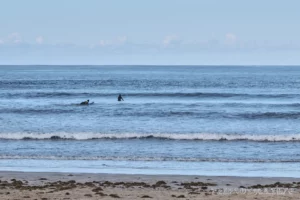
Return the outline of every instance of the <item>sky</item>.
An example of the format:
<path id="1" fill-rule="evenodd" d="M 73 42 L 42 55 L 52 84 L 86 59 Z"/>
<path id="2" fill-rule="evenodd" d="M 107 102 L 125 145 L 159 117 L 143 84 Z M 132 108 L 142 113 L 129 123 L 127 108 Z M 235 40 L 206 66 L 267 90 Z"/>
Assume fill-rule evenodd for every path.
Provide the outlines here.
<path id="1" fill-rule="evenodd" d="M 41 64 L 50 65 L 54 64 L 123 65 L 139 64 L 150 65 L 300 65 L 300 0 L 294 0 L 186 0 L 148 0 L 53 0 L 49 1 L 35 0 L 0 0 L 0 64 Z"/>

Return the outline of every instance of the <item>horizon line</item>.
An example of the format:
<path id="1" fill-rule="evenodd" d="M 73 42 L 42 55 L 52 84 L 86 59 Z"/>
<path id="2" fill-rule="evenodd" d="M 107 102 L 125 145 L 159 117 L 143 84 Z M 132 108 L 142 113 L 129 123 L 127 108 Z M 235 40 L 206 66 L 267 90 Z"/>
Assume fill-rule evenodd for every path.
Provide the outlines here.
<path id="1" fill-rule="evenodd" d="M 262 67 L 267 66 L 265 67 L 272 66 L 274 67 L 279 66 L 291 66 L 300 67 L 300 64 L 260 64 L 262 65 L 258 64 L 123 64 L 125 65 L 119 64 L 0 64 L 0 66 L 200 66 L 241 66 L 258 67 Z"/>

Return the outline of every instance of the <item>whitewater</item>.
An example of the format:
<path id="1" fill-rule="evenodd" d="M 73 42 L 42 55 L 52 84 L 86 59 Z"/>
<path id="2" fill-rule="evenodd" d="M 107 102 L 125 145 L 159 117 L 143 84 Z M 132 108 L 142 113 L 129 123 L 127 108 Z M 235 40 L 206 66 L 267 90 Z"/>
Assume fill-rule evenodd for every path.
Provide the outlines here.
<path id="1" fill-rule="evenodd" d="M 299 122 L 300 116 L 300 67 L 294 66 L 0 66 L 0 170 L 31 171 L 95 172 L 112 173 L 173 174 L 222 175 L 252 176 L 300 176 L 300 126 Z M 81 107 L 79 103 L 88 99 L 95 104 Z M 121 93 L 125 101 L 119 103 L 116 98 Z"/>
<path id="2" fill-rule="evenodd" d="M 273 142 L 284 142 L 282 141 L 291 142 L 300 142 L 300 134 L 288 135 L 258 135 L 236 134 L 224 134 L 204 133 L 195 134 L 197 133 L 188 134 L 188 133 L 183 134 L 173 133 L 175 134 L 169 133 L 141 134 L 135 133 L 119 133 L 115 134 L 95 133 L 82 132 L 80 133 L 72 133 L 62 132 L 60 133 L 1 133 L 0 139 L 13 140 L 85 140 L 108 139 L 114 139 L 112 140 L 121 139 L 150 139 L 173 140 L 209 140 L 224 141 L 228 140 L 233 141 L 243 140 L 248 141 Z"/>

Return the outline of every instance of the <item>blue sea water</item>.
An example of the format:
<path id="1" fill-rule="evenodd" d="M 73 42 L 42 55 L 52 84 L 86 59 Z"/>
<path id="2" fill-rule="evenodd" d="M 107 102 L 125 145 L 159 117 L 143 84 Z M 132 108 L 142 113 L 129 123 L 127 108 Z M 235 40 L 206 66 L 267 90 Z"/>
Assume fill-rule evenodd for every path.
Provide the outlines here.
<path id="1" fill-rule="evenodd" d="M 300 177 L 300 67 L 294 66 L 0 66 L 0 170 L 36 171 L 92 172 L 115 173 L 222 175 L 250 176 L 277 176 Z M 79 103 L 88 99 L 95 104 L 81 107 Z M 125 101 L 118 102 L 116 97 L 121 93 Z"/>

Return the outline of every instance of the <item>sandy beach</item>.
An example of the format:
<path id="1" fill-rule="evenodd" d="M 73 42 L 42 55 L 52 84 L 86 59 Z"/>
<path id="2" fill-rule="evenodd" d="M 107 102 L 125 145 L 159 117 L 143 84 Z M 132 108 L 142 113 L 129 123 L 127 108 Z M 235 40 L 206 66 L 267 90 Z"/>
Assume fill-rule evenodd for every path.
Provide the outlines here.
<path id="1" fill-rule="evenodd" d="M 45 173 L 27 172 L 0 172 L 0 199 L 39 199 L 43 200 L 58 199 L 114 199 L 118 198 L 123 199 L 216 199 L 295 199 L 299 198 L 300 178 L 280 178 L 242 177 L 231 177 L 221 176 L 217 177 L 199 176 L 145 175 L 100 174 L 54 173 L 49 172 Z"/>

